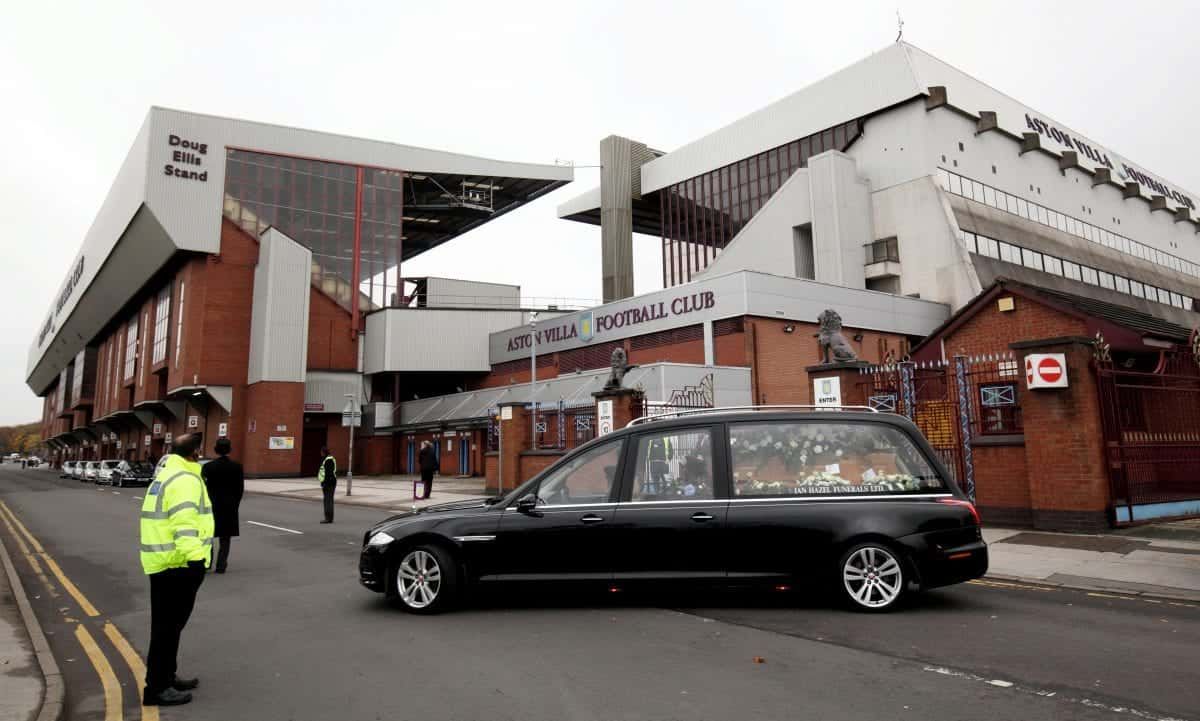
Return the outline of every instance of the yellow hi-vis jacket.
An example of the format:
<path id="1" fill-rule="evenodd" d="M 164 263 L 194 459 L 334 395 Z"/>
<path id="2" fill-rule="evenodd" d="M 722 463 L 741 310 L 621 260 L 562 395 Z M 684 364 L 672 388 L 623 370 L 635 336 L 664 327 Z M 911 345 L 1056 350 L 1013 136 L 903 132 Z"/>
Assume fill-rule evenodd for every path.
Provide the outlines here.
<path id="1" fill-rule="evenodd" d="M 336 477 L 336 460 L 331 454 L 322 459 L 318 474 L 318 480 L 320 484 L 325 484 L 325 467 L 326 461 L 333 461 L 333 471 Z"/>
<path id="2" fill-rule="evenodd" d="M 214 527 L 211 503 L 201 475 L 201 465 L 173 453 L 167 459 L 146 493 L 141 513 L 140 528 L 140 557 L 145 574 L 152 574 L 173 568 L 185 567 L 190 561 L 204 561 L 206 569 L 210 564 Z"/>

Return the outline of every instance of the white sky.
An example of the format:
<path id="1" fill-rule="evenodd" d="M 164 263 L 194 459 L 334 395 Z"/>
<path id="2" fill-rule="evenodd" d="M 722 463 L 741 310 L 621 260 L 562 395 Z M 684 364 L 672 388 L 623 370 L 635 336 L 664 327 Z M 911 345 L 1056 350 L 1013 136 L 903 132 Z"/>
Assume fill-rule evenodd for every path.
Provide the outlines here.
<path id="1" fill-rule="evenodd" d="M 1195 4 L 1160 0 L 1147 5 L 1122 1 L 878 2 L 573 2 L 324 3 L 288 2 L 129 3 L 112 0 L 101 3 L 9 3 L 0 26 L 0 226 L 5 254 L 0 269 L 0 424 L 36 420 L 42 407 L 24 383 L 28 348 L 148 109 L 158 105 L 518 161 L 596 163 L 598 140 L 615 132 L 669 151 L 860 59 L 895 40 L 897 6 L 905 19 L 905 39 L 1193 193 L 1200 190 L 1195 143 L 1200 45 L 1195 42 Z M 404 275 L 438 275 L 521 284 L 527 296 L 600 297 L 599 228 L 555 219 L 556 205 L 598 184 L 598 170 L 580 169 L 575 182 L 403 266 Z M 635 235 L 636 291 L 660 287 L 659 240 Z"/>

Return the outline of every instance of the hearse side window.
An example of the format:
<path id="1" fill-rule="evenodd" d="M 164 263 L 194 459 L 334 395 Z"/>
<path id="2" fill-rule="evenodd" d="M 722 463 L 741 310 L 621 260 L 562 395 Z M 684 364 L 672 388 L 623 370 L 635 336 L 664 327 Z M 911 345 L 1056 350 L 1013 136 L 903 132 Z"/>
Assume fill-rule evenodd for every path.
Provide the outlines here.
<path id="1" fill-rule="evenodd" d="M 734 497 L 777 497 L 882 494 L 943 491 L 946 485 L 912 441 L 900 430 L 879 424 L 798 422 L 794 423 L 738 423 L 729 426 Z"/>
<path id="2" fill-rule="evenodd" d="M 699 499 L 713 499 L 712 433 L 709 428 L 694 429 L 662 431 L 641 436 L 638 441 L 631 498 L 632 502 Z"/>
<path id="3" fill-rule="evenodd" d="M 579 455 L 541 481 L 537 490 L 538 504 L 550 506 L 559 505 L 601 503 L 610 501 L 618 464 L 623 446 L 623 441 L 617 440 L 600 445 Z"/>

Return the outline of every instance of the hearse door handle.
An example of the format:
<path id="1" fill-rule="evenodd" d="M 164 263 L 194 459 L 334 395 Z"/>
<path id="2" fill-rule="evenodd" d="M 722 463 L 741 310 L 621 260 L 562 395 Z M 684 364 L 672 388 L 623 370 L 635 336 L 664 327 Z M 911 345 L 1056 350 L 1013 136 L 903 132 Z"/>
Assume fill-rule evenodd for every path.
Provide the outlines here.
<path id="1" fill-rule="evenodd" d="M 601 522 L 605 519 L 602 516 L 595 514 L 590 513 L 585 515 L 580 518 L 580 522 L 587 524 L 592 524 Z"/>
<path id="2" fill-rule="evenodd" d="M 699 512 L 692 514 L 691 519 L 696 522 L 705 522 L 713 520 L 714 516 L 704 512 Z"/>

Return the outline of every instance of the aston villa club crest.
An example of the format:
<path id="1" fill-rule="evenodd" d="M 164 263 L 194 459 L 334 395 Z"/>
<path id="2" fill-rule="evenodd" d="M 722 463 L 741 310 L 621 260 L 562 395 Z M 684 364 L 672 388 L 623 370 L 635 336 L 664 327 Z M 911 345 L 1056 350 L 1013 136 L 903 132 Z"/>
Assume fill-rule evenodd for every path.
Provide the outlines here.
<path id="1" fill-rule="evenodd" d="M 588 311 L 580 314 L 578 321 L 578 332 L 580 340 L 584 342 L 590 342 L 593 337 L 593 311 Z"/>

